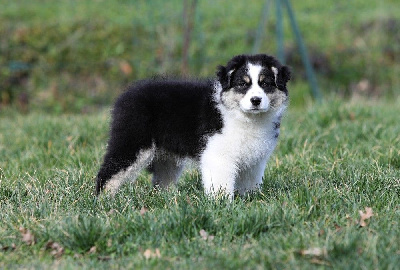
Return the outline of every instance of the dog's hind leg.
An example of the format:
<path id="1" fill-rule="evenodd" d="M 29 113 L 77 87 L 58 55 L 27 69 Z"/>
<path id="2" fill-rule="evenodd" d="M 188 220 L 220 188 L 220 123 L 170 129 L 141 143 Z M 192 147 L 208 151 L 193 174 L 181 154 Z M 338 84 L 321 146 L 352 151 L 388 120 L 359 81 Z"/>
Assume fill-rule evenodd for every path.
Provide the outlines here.
<path id="1" fill-rule="evenodd" d="M 158 186 L 162 188 L 165 188 L 172 184 L 176 184 L 177 181 L 181 173 L 184 166 L 183 162 L 177 159 L 173 158 L 169 158 L 165 157 L 166 158 L 155 158 L 150 168 L 149 169 L 153 174 L 152 182 L 154 186 Z"/>
<path id="2" fill-rule="evenodd" d="M 151 137 L 152 129 L 151 120 L 148 115 L 152 115 L 142 105 L 143 103 L 134 100 L 134 97 L 127 95 L 130 92 L 126 92 L 126 94 L 121 96 L 117 101 L 114 107 L 109 142 L 108 140 L 107 152 L 97 177 L 96 192 L 97 196 L 103 189 L 109 190 L 114 195 L 120 186 L 129 178 L 133 180 L 137 177 L 140 171 L 150 164 L 155 154 L 155 145 Z"/>
<path id="3" fill-rule="evenodd" d="M 105 185 L 109 182 L 112 177 L 117 175 L 118 174 L 122 175 L 124 171 L 129 167 L 132 162 L 131 160 L 127 159 L 123 159 L 116 157 L 112 157 L 108 155 L 106 155 L 103 162 L 97 175 L 96 182 L 96 195 L 99 195 L 102 190 L 104 189 Z"/>
<path id="4" fill-rule="evenodd" d="M 105 159 L 101 167 L 97 177 L 96 194 L 100 194 L 100 191 L 104 189 L 109 191 L 113 196 L 117 192 L 120 186 L 127 180 L 135 180 L 139 173 L 143 169 L 150 164 L 154 156 L 155 151 L 155 147 L 153 145 L 151 148 L 145 149 L 139 151 L 134 158 L 127 157 L 106 155 Z"/>

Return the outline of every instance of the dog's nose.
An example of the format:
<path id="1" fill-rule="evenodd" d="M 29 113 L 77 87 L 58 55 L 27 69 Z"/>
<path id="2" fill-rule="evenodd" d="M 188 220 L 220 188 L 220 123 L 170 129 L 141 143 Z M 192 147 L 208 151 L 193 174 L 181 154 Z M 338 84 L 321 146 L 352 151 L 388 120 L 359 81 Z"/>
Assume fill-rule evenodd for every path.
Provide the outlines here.
<path id="1" fill-rule="evenodd" d="M 258 96 L 254 96 L 250 98 L 251 103 L 255 106 L 256 106 L 260 105 L 262 98 Z"/>

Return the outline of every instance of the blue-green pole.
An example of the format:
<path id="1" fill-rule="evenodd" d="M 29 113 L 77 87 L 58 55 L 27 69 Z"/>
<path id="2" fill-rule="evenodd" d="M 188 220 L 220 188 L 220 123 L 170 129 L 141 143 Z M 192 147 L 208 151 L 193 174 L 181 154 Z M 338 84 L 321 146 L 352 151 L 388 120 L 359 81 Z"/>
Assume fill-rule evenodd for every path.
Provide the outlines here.
<path id="1" fill-rule="evenodd" d="M 261 44 L 262 41 L 264 36 L 266 26 L 267 18 L 268 18 L 269 6 L 270 1 L 268 0 L 266 0 L 262 11 L 262 15 L 257 31 L 253 48 L 252 52 L 255 54 L 260 52 Z"/>
<path id="2" fill-rule="evenodd" d="M 276 25 L 277 45 L 277 56 L 279 60 L 282 64 L 285 64 L 285 60 L 284 43 L 283 24 L 283 18 L 282 13 L 281 0 L 275 0 L 276 6 Z"/>
<path id="3" fill-rule="evenodd" d="M 306 69 L 306 73 L 311 89 L 311 93 L 314 98 L 319 101 L 321 101 L 322 97 L 322 95 L 318 87 L 314 71 L 310 62 L 309 59 L 306 47 L 304 44 L 300 31 L 296 22 L 294 14 L 290 4 L 289 0 L 281 0 L 285 3 L 288 13 L 292 29 L 293 29 L 297 42 L 300 52 L 303 63 Z"/>

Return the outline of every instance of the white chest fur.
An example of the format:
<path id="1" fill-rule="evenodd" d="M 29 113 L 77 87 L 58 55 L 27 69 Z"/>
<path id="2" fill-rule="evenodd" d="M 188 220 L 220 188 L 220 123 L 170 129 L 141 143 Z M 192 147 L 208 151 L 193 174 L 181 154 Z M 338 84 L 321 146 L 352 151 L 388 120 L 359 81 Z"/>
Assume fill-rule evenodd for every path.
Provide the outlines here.
<path id="1" fill-rule="evenodd" d="M 229 112 L 225 111 L 223 114 L 224 126 L 221 133 L 216 134 L 209 138 L 205 151 L 215 151 L 213 149 L 218 149 L 218 152 L 239 167 L 248 167 L 267 156 L 269 157 L 276 145 L 276 135 L 277 131 L 274 124 L 279 121 L 279 116 L 274 114 L 252 115 L 249 117 L 238 111 L 233 111 Z"/>
<path id="2" fill-rule="evenodd" d="M 271 111 L 267 113 L 247 115 L 238 110 L 228 110 L 221 105 L 220 109 L 222 116 L 224 125 L 221 133 L 215 134 L 208 139 L 207 145 L 202 154 L 200 162 L 204 187 L 206 192 L 213 193 L 221 189 L 225 191 L 231 197 L 236 187 L 240 193 L 255 189 L 261 184 L 266 163 L 273 151 L 276 145 L 278 128 L 276 123 L 279 123 L 283 110 L 278 112 Z"/>

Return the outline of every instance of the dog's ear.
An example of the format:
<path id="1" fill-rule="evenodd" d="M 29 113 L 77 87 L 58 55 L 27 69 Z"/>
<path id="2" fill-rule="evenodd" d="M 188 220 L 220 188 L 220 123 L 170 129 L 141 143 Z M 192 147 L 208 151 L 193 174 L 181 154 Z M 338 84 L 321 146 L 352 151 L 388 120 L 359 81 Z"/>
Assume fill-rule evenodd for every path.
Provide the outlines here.
<path id="1" fill-rule="evenodd" d="M 287 91 L 286 87 L 286 83 L 291 79 L 291 72 L 289 67 L 285 66 L 281 66 L 278 71 L 277 78 L 277 82 L 276 82 L 279 89 L 283 91 Z"/>
<path id="2" fill-rule="evenodd" d="M 225 66 L 218 66 L 217 68 L 217 72 L 216 74 L 220 83 L 221 83 L 222 88 L 225 89 L 229 88 L 230 82 L 230 75 Z"/>
<path id="3" fill-rule="evenodd" d="M 226 64 L 228 65 L 224 66 L 219 66 L 217 69 L 217 76 L 223 88 L 223 89 L 227 89 L 230 87 L 230 83 L 232 75 L 241 65 L 245 64 L 247 57 L 246 55 L 238 55 L 234 57 Z"/>

